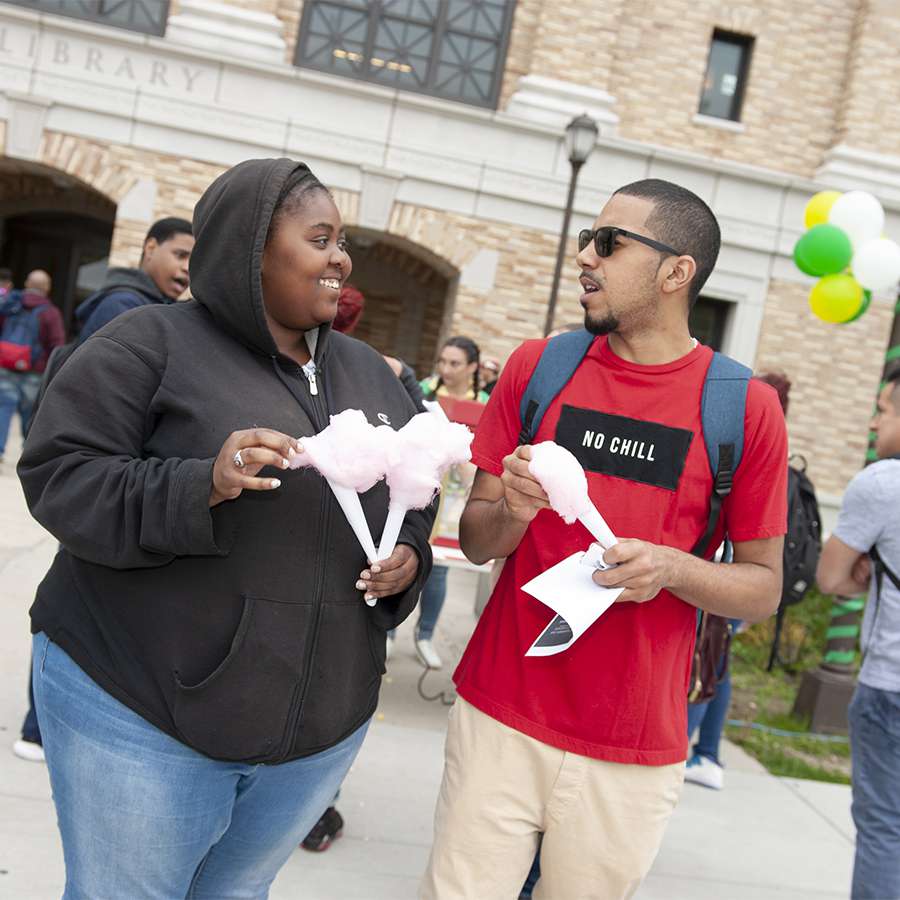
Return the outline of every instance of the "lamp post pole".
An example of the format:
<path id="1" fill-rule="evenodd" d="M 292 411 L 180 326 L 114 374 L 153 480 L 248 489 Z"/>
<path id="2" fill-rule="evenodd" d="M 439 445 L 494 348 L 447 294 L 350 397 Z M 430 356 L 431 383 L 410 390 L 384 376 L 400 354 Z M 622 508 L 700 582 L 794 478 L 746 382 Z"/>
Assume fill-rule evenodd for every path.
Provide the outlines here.
<path id="1" fill-rule="evenodd" d="M 579 172 L 584 162 L 572 162 L 571 171 L 567 198 L 558 248 L 551 290 L 544 328 L 544 337 L 548 335 L 553 328 L 554 319 L 562 268 L 565 256 L 575 191 Z"/>
<path id="2" fill-rule="evenodd" d="M 544 329 L 544 337 L 552 331 L 562 269 L 566 248 L 578 175 L 581 168 L 587 160 L 596 142 L 599 130 L 595 121 L 586 115 L 581 115 L 572 120 L 566 128 L 566 145 L 568 158 L 571 166 L 571 172 L 566 203 Z"/>

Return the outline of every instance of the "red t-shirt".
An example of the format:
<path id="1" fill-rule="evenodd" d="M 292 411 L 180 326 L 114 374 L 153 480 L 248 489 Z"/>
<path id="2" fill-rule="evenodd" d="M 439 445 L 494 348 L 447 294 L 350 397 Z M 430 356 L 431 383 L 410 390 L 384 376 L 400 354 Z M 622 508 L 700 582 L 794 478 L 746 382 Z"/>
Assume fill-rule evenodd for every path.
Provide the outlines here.
<path id="1" fill-rule="evenodd" d="M 620 763 L 666 765 L 686 759 L 686 701 L 697 609 L 664 590 L 649 603 L 616 603 L 565 652 L 547 657 L 523 656 L 555 613 L 519 588 L 529 580 L 590 543 L 593 538 L 579 522 L 569 526 L 551 509 L 539 512 L 509 559 L 454 675 L 459 694 L 486 714 L 540 741 L 579 754 Z M 702 345 L 668 365 L 642 366 L 617 358 L 603 338 L 596 340 L 577 371 L 547 411 L 534 441 L 554 440 L 576 453 L 586 470 L 590 496 L 618 538 L 636 538 L 689 552 L 707 526 L 712 477 L 701 431 L 700 398 L 712 351 Z M 743 456 L 711 547 L 717 547 L 726 524 L 731 539 L 738 542 L 780 536 L 786 532 L 787 439 L 783 414 L 774 389 L 760 381 L 749 382 Z M 473 445 L 473 462 L 487 472 L 500 477 L 503 458 L 514 451 L 520 429 L 519 402 L 546 341 L 530 341 L 518 348 L 505 367 L 480 422 Z"/>

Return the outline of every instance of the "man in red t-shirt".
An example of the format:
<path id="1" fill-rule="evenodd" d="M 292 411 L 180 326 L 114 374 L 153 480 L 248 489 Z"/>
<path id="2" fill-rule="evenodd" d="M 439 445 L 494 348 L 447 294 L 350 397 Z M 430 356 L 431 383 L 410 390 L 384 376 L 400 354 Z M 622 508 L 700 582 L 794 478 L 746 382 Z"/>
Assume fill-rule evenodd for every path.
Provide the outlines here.
<path id="1" fill-rule="evenodd" d="M 546 341 L 528 341 L 511 356 L 486 407 L 472 449 L 479 471 L 460 526 L 461 545 L 472 562 L 507 557 L 506 565 L 454 677 L 460 697 L 450 716 L 444 777 L 437 808 L 435 842 L 420 896 L 429 900 L 515 898 L 543 833 L 537 898 L 619 898 L 632 896 L 649 869 L 681 791 L 686 753 L 686 698 L 698 608 L 756 623 L 774 612 L 780 599 L 782 546 L 786 525 L 786 431 L 777 395 L 768 385 L 752 380 L 747 393 L 744 452 L 708 555 L 726 532 L 734 543 L 734 564 L 718 565 L 690 554 L 707 523 L 712 480 L 701 428 L 700 397 L 712 351 L 690 338 L 688 313 L 715 264 L 720 244 L 719 224 L 706 204 L 691 192 L 668 182 L 647 179 L 616 191 L 594 225 L 578 239 L 585 327 L 599 337 L 544 417 L 534 441 L 553 440 L 573 451 L 585 467 L 591 498 L 620 540 L 603 558 L 618 567 L 593 575 L 599 585 L 625 588 L 617 601 L 568 650 L 552 656 L 524 657 L 555 613 L 520 589 L 524 583 L 592 542 L 582 524 L 565 525 L 528 469 L 530 447 L 517 447 L 520 400 Z"/>

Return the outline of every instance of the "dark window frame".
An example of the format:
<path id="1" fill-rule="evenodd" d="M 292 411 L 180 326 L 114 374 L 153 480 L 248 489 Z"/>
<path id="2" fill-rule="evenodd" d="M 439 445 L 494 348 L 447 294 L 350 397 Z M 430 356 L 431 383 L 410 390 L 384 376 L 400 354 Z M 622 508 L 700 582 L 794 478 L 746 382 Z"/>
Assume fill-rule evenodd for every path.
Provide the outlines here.
<path id="1" fill-rule="evenodd" d="M 433 39 L 430 52 L 425 86 L 391 83 L 367 76 L 368 61 L 372 58 L 379 19 L 385 11 L 381 0 L 371 0 L 364 11 L 368 16 L 364 53 L 364 69 L 359 73 L 342 72 L 301 58 L 309 27 L 318 1 L 340 6 L 343 0 L 305 0 L 299 27 L 293 62 L 297 67 L 329 74 L 354 81 L 381 86 L 390 89 L 415 93 L 486 109 L 497 109 L 502 88 L 516 5 L 514 0 L 504 2 L 504 19 L 499 40 L 468 30 L 447 27 L 448 0 L 438 0 L 439 6 L 433 23 L 409 15 L 389 14 L 391 20 L 428 28 L 432 31 Z M 458 96 L 452 96 L 438 92 L 435 85 L 444 35 L 448 33 L 496 44 L 497 55 L 490 95 L 484 102 Z M 347 5 L 346 9 L 355 10 L 359 8 Z"/>
<path id="2" fill-rule="evenodd" d="M 165 33 L 169 14 L 170 0 L 2 0 L 9 4 L 44 13 L 48 13 L 138 33 L 163 37 Z M 134 23 L 126 24 L 111 19 L 110 14 L 124 6 L 128 11 L 130 20 L 136 7 L 155 6 L 159 8 L 151 25 Z M 155 15 L 150 13 L 151 19 Z"/>
<path id="3" fill-rule="evenodd" d="M 692 315 L 697 307 L 708 310 L 712 321 L 712 329 L 710 335 L 700 334 L 701 342 L 715 350 L 723 352 L 723 345 L 726 337 L 733 312 L 736 305 L 733 301 L 726 300 L 716 296 L 702 293 L 691 310 Z"/>
<path id="4" fill-rule="evenodd" d="M 724 29 L 714 28 L 710 42 L 703 82 L 701 89 L 698 107 L 701 107 L 705 93 L 705 84 L 709 71 L 712 54 L 716 42 L 734 45 L 741 48 L 741 61 L 738 73 L 736 90 L 731 99 L 731 107 L 729 116 L 719 116 L 712 113 L 705 113 L 698 109 L 700 114 L 725 121 L 740 122 L 743 109 L 743 105 L 750 73 L 751 61 L 755 43 L 755 36 L 741 33 L 728 31 Z"/>

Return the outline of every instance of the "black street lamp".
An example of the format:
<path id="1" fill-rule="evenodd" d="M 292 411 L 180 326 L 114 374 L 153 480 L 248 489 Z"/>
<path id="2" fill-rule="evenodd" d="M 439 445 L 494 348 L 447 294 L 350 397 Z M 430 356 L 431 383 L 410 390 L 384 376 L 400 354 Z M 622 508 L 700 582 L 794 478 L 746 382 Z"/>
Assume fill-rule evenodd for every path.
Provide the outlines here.
<path id="1" fill-rule="evenodd" d="M 596 142 L 599 132 L 596 122 L 587 115 L 581 115 L 572 120 L 566 128 L 566 147 L 569 161 L 571 165 L 571 173 L 568 192 L 556 262 L 544 331 L 545 337 L 552 330 L 561 273 L 565 253 L 577 179 L 580 170 L 588 158 Z"/>

